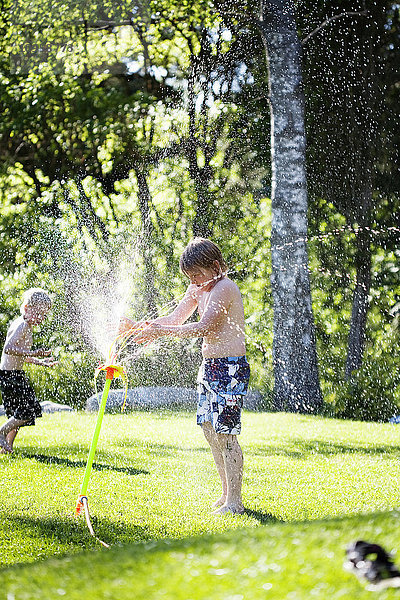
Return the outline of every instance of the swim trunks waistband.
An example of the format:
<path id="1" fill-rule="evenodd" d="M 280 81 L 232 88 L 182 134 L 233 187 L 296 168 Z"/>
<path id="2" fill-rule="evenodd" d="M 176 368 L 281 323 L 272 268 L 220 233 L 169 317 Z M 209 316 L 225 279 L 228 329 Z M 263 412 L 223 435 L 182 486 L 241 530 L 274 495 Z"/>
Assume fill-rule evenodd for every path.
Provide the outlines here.
<path id="1" fill-rule="evenodd" d="M 205 358 L 202 360 L 208 364 L 219 364 L 221 363 L 226 364 L 226 362 L 239 363 L 246 361 L 246 355 L 241 355 L 243 356 L 220 357 L 216 358 Z"/>
<path id="2" fill-rule="evenodd" d="M 17 374 L 24 373 L 26 372 L 22 369 L 0 369 L 0 374 L 6 376 L 10 376 L 13 374 Z"/>

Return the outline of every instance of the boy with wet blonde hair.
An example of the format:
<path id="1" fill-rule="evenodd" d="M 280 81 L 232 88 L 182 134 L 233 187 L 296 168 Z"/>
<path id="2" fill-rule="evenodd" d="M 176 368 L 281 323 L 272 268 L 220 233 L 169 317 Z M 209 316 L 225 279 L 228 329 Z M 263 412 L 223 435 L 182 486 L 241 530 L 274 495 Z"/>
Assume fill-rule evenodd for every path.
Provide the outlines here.
<path id="1" fill-rule="evenodd" d="M 32 351 L 33 337 L 33 326 L 41 324 L 47 316 L 52 304 L 51 299 L 47 292 L 40 288 L 31 288 L 24 293 L 23 299 L 20 309 L 21 315 L 12 322 L 8 330 L 0 362 L 0 386 L 4 408 L 9 419 L 0 430 L 0 446 L 3 452 L 10 453 L 13 449 L 14 440 L 20 427 L 34 425 L 36 418 L 41 416 L 41 408 L 30 383 L 23 370 L 24 362 L 50 367 L 56 364 L 50 350 L 40 348 Z"/>
<path id="2" fill-rule="evenodd" d="M 241 429 L 241 410 L 248 385 L 250 369 L 245 356 L 244 312 L 242 299 L 238 286 L 227 277 L 227 266 L 217 245 L 210 240 L 196 237 L 186 247 L 180 259 L 180 268 L 190 281 L 185 296 L 173 312 L 144 325 L 144 330 L 134 338 L 139 342 L 154 340 L 162 336 L 175 336 L 180 338 L 203 337 L 202 350 L 203 359 L 198 378 L 198 393 L 197 424 L 201 426 L 205 437 L 210 446 L 222 485 L 222 495 L 214 504 L 214 514 L 243 513 L 244 509 L 241 494 L 243 467 L 243 454 L 237 439 Z M 136 324 L 125 318 L 121 322 L 121 331 L 127 330 Z M 185 323 L 197 308 L 200 316 L 200 321 Z"/>

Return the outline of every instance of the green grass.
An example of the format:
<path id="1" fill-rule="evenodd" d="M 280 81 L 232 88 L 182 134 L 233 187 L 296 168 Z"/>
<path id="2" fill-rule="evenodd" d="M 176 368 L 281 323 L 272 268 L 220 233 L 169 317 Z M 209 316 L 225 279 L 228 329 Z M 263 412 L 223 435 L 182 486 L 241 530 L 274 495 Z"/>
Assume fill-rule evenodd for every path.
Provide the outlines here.
<path id="1" fill-rule="evenodd" d="M 192 416 L 185 413 L 138 413 L 129 415 L 106 415 L 89 487 L 89 502 L 96 533 L 113 547 L 105 551 L 89 535 L 83 518 L 72 517 L 83 474 L 87 452 L 95 422 L 95 415 L 79 414 L 45 415 L 34 428 L 20 430 L 14 456 L 1 455 L 2 505 L 0 528 L 0 555 L 4 568 L 0 573 L 0 597 L 8 600 L 70 598 L 166 599 L 198 600 L 203 599 L 250 600 L 259 598 L 292 599 L 371 598 L 355 577 L 342 569 L 345 547 L 349 542 L 362 538 L 380 543 L 389 550 L 399 545 L 399 516 L 395 510 L 400 504 L 399 428 L 391 425 L 343 421 L 287 414 L 244 413 L 244 432 L 240 439 L 245 454 L 244 500 L 247 510 L 245 516 L 212 517 L 208 508 L 219 493 L 219 485 L 209 450 Z M 400 591 L 392 590 L 378 593 L 381 599 L 400 597 Z"/>

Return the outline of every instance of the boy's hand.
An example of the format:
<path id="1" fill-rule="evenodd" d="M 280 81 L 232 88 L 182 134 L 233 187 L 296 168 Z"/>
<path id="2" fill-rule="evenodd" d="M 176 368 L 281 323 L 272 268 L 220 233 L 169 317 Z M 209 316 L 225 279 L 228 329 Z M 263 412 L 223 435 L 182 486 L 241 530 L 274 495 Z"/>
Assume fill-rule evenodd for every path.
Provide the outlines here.
<path id="1" fill-rule="evenodd" d="M 51 367 L 55 366 L 58 362 L 53 356 L 49 356 L 44 358 L 32 357 L 27 358 L 26 361 L 28 363 L 40 366 Z"/>
<path id="2" fill-rule="evenodd" d="M 137 334 L 133 336 L 133 340 L 137 343 L 143 343 L 149 341 L 153 341 L 164 335 L 163 329 L 162 325 L 154 322 L 150 323 L 146 322 L 142 322 L 144 323 L 139 324 L 140 330 Z"/>
<path id="3" fill-rule="evenodd" d="M 124 332 L 128 331 L 137 325 L 137 323 L 126 317 L 121 317 L 119 322 L 118 333 L 119 334 L 126 333 Z"/>
<path id="4" fill-rule="evenodd" d="M 36 349 L 32 355 L 32 356 L 39 357 L 46 357 L 51 355 L 51 350 L 47 350 L 43 348 L 40 348 Z"/>
<path id="5" fill-rule="evenodd" d="M 49 357 L 43 359 L 39 361 L 39 364 L 42 366 L 48 367 L 52 367 L 58 364 L 58 362 L 53 356 L 49 356 Z"/>
<path id="6" fill-rule="evenodd" d="M 136 331 L 140 332 L 145 329 L 149 326 L 149 321 L 133 321 L 124 316 L 120 320 L 119 330 L 119 334 L 132 330 L 132 334 Z"/>

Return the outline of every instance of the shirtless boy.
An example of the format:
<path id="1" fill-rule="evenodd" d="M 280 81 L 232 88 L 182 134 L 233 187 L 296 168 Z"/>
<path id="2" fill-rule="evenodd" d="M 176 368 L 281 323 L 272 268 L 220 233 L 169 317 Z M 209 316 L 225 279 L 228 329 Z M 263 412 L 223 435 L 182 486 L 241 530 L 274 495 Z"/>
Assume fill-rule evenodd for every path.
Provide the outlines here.
<path id="1" fill-rule="evenodd" d="M 31 350 L 33 340 L 32 327 L 42 323 L 51 307 L 51 300 L 48 294 L 40 288 L 31 288 L 25 292 L 21 309 L 21 315 L 12 322 L 8 330 L 0 362 L 0 385 L 4 407 L 9 420 L 0 428 L 0 446 L 3 452 L 8 453 L 12 452 L 14 440 L 20 427 L 35 424 L 35 418 L 41 416 L 41 407 L 35 396 L 33 389 L 23 370 L 24 362 L 50 367 L 56 364 L 49 350 L 41 349 Z"/>
<path id="2" fill-rule="evenodd" d="M 195 238 L 187 246 L 180 259 L 181 270 L 191 281 L 183 299 L 172 313 L 145 324 L 144 330 L 134 338 L 139 342 L 154 340 L 162 336 L 175 336 L 180 338 L 203 337 L 202 351 L 203 359 L 198 378 L 198 393 L 197 424 L 201 426 L 206 439 L 210 446 L 222 484 L 222 495 L 214 504 L 214 514 L 243 513 L 244 509 L 241 495 L 243 468 L 243 456 L 237 437 L 241 430 L 241 410 L 248 385 L 250 369 L 245 356 L 244 311 L 241 295 L 237 285 L 226 276 L 227 266 L 217 245 L 207 239 Z M 136 324 L 125 318 L 121 321 L 121 331 L 125 331 Z M 197 308 L 200 316 L 200 321 L 185 323 Z"/>

